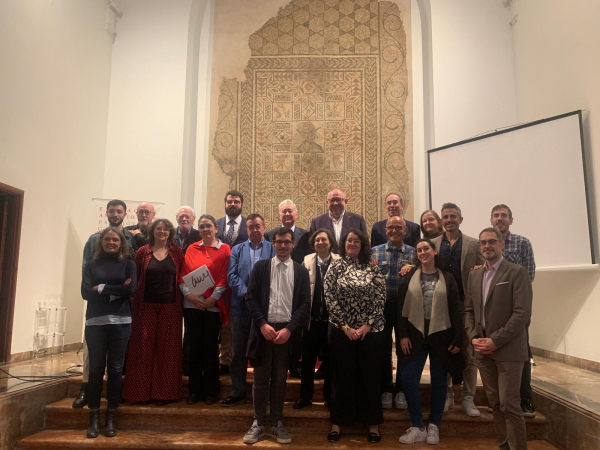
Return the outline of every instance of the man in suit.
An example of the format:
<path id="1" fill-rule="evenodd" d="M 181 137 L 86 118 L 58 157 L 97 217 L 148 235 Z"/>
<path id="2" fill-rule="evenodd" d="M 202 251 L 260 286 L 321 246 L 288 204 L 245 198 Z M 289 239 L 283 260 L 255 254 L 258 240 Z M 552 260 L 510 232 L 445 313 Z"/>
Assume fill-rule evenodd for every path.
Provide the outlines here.
<path id="1" fill-rule="evenodd" d="M 466 287 L 465 310 L 465 321 L 466 333 L 475 350 L 485 391 L 493 411 L 500 449 L 518 450 L 527 448 L 525 423 L 520 404 L 520 385 L 524 362 L 528 360 L 527 326 L 531 318 L 532 302 L 532 286 L 526 267 L 507 262 L 502 253 L 505 246 L 501 232 L 493 228 L 486 228 L 479 234 L 479 243 L 485 259 L 485 267 L 481 270 L 472 271 Z"/>
<path id="2" fill-rule="evenodd" d="M 279 205 L 279 215 L 281 222 L 281 226 L 271 229 L 265 233 L 265 238 L 270 241 L 272 241 L 272 237 L 277 229 L 284 227 L 291 229 L 294 233 L 295 244 L 291 254 L 292 260 L 299 263 L 303 262 L 305 256 L 311 252 L 308 242 L 309 234 L 308 230 L 296 226 L 295 223 L 298 217 L 298 212 L 295 203 L 289 199 L 285 199 Z"/>
<path id="3" fill-rule="evenodd" d="M 291 259 L 291 252 L 294 245 L 294 233 L 289 228 L 281 227 L 274 232 L 272 241 L 275 247 L 276 256 L 270 259 L 257 262 L 252 272 L 246 295 L 246 303 L 253 319 L 247 354 L 254 368 L 253 400 L 254 412 L 254 422 L 244 437 L 244 442 L 249 444 L 254 443 L 261 439 L 265 432 L 267 403 L 270 399 L 270 434 L 280 443 L 290 443 L 292 440 L 282 424 L 282 420 L 286 389 L 287 369 L 291 358 L 297 358 L 300 352 L 300 342 L 302 330 L 308 328 L 310 309 L 310 283 L 307 269 Z"/>
<path id="4" fill-rule="evenodd" d="M 230 190 L 225 195 L 225 210 L 226 216 L 221 218 L 217 219 L 217 232 L 216 237 L 223 242 L 229 245 L 233 250 L 233 247 L 248 240 L 248 235 L 246 229 L 246 219 L 242 216 L 243 202 L 243 194 L 236 190 Z M 231 321 L 221 328 L 220 337 L 220 359 L 219 374 L 228 374 L 232 359 L 232 336 Z"/>
<path id="5" fill-rule="evenodd" d="M 528 270 L 530 281 L 534 281 L 536 268 L 532 246 L 530 242 L 526 237 L 512 233 L 509 230 L 513 222 L 513 217 L 511 209 L 506 204 L 500 204 L 493 207 L 490 220 L 491 226 L 501 232 L 505 245 L 503 251 L 504 258 L 509 262 L 521 265 Z M 532 394 L 531 381 L 531 362 L 529 358 L 525 363 L 523 369 L 520 392 L 521 398 L 521 408 L 525 417 L 535 418 L 535 410 L 531 403 Z M 532 357 L 531 351 L 528 344 L 530 359 Z"/>
<path id="6" fill-rule="evenodd" d="M 156 213 L 154 205 L 149 202 L 143 202 L 138 205 L 136 212 L 138 220 L 138 224 L 125 227 L 134 238 L 139 248 L 147 244 L 147 240 L 146 231 L 149 225 L 154 221 Z"/>
<path id="7" fill-rule="evenodd" d="M 175 243 L 180 247 L 181 247 L 184 254 L 189 246 L 196 242 L 201 241 L 200 232 L 192 227 L 195 221 L 195 212 L 190 206 L 181 206 L 177 212 L 176 219 L 178 226 L 176 230 Z"/>
<path id="8" fill-rule="evenodd" d="M 275 252 L 270 242 L 264 239 L 264 219 L 258 214 L 250 214 L 247 219 L 246 225 L 250 234 L 248 240 L 234 247 L 231 252 L 228 270 L 228 283 L 232 292 L 230 311 L 230 321 L 232 332 L 232 344 L 233 353 L 230 368 L 232 384 L 232 392 L 226 399 L 221 402 L 221 406 L 230 407 L 246 400 L 247 385 L 246 379 L 247 369 L 247 361 L 246 353 L 251 325 L 250 312 L 246 306 L 245 299 L 249 280 L 254 266 L 258 261 L 270 259 L 274 256 Z"/>
<path id="9" fill-rule="evenodd" d="M 363 216 L 345 211 L 345 208 L 348 201 L 344 192 L 338 189 L 334 189 L 328 193 L 327 198 L 328 212 L 312 219 L 310 229 L 310 234 L 314 233 L 317 229 L 324 228 L 332 232 L 335 240 L 332 250 L 333 253 L 338 253 L 338 246 L 342 236 L 351 228 L 356 228 L 363 232 L 368 237 L 366 223 Z"/>
<path id="10" fill-rule="evenodd" d="M 388 214 L 388 219 L 374 223 L 371 232 L 371 248 L 388 243 L 388 238 L 386 232 L 386 225 L 389 218 L 397 216 L 402 216 L 403 210 L 403 204 L 400 195 L 396 193 L 389 193 L 386 198 L 386 210 Z M 416 243 L 420 238 L 420 226 L 413 222 L 404 219 L 405 225 L 406 225 L 403 243 L 412 247 L 416 247 Z"/>
<path id="11" fill-rule="evenodd" d="M 442 207 L 442 222 L 445 232 L 432 241 L 445 264 L 446 270 L 452 274 L 458 286 L 461 301 L 464 301 L 464 290 L 471 270 L 477 265 L 481 265 L 484 261 L 477 240 L 464 234 L 459 230 L 463 219 L 460 208 L 455 203 L 445 203 Z M 479 417 L 480 413 L 473 401 L 475 393 L 477 380 L 477 368 L 470 343 L 466 339 L 462 349 L 466 361 L 466 365 L 463 375 L 463 393 L 462 410 L 472 417 Z M 449 383 L 445 411 L 454 407 L 454 393 L 452 389 L 451 377 Z"/>

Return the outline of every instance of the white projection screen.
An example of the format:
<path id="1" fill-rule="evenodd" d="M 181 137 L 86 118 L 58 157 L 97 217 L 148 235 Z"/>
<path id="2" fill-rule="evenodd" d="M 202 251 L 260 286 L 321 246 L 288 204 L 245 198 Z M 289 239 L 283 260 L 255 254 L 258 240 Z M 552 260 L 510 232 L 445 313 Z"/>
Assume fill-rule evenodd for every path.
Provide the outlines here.
<path id="1" fill-rule="evenodd" d="M 454 202 L 461 208 L 464 219 L 461 228 L 463 233 L 476 238 L 483 228 L 489 227 L 492 206 L 503 203 L 512 209 L 514 221 L 510 231 L 528 237 L 533 247 L 537 268 L 543 270 L 569 270 L 591 268 L 596 263 L 593 250 L 585 171 L 582 131 L 581 110 L 570 113 L 507 129 L 428 151 L 430 207 L 440 213 L 443 202 Z"/>

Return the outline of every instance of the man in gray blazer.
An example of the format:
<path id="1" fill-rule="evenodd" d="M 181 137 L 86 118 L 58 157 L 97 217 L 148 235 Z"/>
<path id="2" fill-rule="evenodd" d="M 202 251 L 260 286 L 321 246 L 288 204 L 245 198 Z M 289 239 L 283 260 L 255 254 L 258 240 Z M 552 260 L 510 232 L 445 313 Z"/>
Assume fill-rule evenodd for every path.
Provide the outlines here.
<path id="1" fill-rule="evenodd" d="M 474 348 L 487 398 L 493 410 L 495 424 L 498 435 L 498 444 L 501 449 L 519 450 L 527 448 L 525 424 L 520 404 L 520 385 L 523 367 L 529 357 L 528 353 L 527 326 L 531 317 L 532 303 L 532 287 L 528 272 L 525 267 L 508 262 L 503 256 L 504 243 L 501 232 L 493 228 L 486 228 L 479 234 L 479 243 L 486 261 L 484 268 L 471 273 L 466 286 L 465 309 L 465 321 L 466 333 Z"/>
<path id="2" fill-rule="evenodd" d="M 344 211 L 348 201 L 345 193 L 339 189 L 334 189 L 328 193 L 327 198 L 328 212 L 312 219 L 310 229 L 310 234 L 314 233 L 317 229 L 324 228 L 330 231 L 334 237 L 335 241 L 331 251 L 334 253 L 339 253 L 338 246 L 342 236 L 351 228 L 356 228 L 363 232 L 368 237 L 367 229 L 365 219 L 361 215 Z"/>
<path id="3" fill-rule="evenodd" d="M 310 234 L 309 234 L 308 230 L 298 227 L 295 223 L 298 217 L 298 211 L 294 202 L 290 199 L 286 199 L 281 202 L 278 207 L 281 225 L 266 232 L 265 235 L 265 239 L 272 241 L 272 237 L 276 230 L 282 227 L 290 228 L 294 233 L 295 245 L 291 253 L 292 260 L 298 263 L 302 263 L 306 255 L 312 252 L 308 242 Z"/>
<path id="4" fill-rule="evenodd" d="M 479 248 L 478 241 L 474 238 L 465 235 L 459 230 L 463 219 L 460 208 L 455 203 L 445 203 L 442 207 L 441 216 L 445 232 L 432 241 L 445 264 L 446 270 L 452 274 L 458 286 L 461 301 L 464 301 L 464 290 L 471 270 L 476 266 L 484 263 L 484 259 Z M 473 356 L 471 345 L 466 338 L 462 350 L 466 361 L 466 365 L 463 375 L 463 389 L 462 410 L 472 417 L 479 417 L 480 413 L 473 401 L 475 393 L 477 380 L 477 363 Z M 446 402 L 445 411 L 454 407 L 454 394 L 450 377 Z"/>

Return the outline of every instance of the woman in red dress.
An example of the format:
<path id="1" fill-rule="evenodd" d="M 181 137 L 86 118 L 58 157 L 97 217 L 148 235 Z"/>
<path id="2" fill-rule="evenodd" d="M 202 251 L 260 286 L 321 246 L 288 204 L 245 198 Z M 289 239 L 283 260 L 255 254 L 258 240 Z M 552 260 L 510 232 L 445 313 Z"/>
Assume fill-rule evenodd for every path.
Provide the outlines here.
<path id="1" fill-rule="evenodd" d="M 218 337 L 221 325 L 227 323 L 229 316 L 229 289 L 227 281 L 227 272 L 230 255 L 230 247 L 216 238 L 217 228 L 215 219 L 209 215 L 203 215 L 199 218 L 198 227 L 202 240 L 191 245 L 186 251 L 182 277 L 205 265 L 213 278 L 215 285 L 202 295 L 192 294 L 184 283 L 180 284 L 184 297 L 184 313 L 185 329 L 189 330 L 190 340 L 189 387 L 190 394 L 187 403 L 194 404 L 201 400 L 210 405 L 216 403 L 216 397 L 220 390 L 218 369 L 219 363 Z"/>
<path id="2" fill-rule="evenodd" d="M 178 283 L 184 260 L 183 252 L 175 243 L 175 228 L 168 219 L 156 219 L 148 229 L 149 243 L 138 250 L 135 256 L 135 262 L 137 267 L 138 285 L 133 301 L 133 316 L 132 331 L 129 347 L 123 391 L 123 398 L 128 401 L 147 402 L 155 400 L 158 407 L 182 397 L 182 368 L 181 364 L 182 342 L 182 296 Z"/>

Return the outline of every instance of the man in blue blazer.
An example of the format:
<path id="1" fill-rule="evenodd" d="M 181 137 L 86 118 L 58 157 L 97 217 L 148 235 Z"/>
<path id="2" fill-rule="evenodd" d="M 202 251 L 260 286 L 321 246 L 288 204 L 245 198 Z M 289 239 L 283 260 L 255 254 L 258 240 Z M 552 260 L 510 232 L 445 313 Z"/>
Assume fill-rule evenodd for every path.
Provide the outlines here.
<path id="1" fill-rule="evenodd" d="M 245 297 L 252 270 L 256 262 L 272 258 L 275 252 L 270 242 L 264 239 L 264 219 L 258 214 L 252 214 L 247 217 L 246 225 L 250 234 L 248 240 L 232 248 L 228 270 L 228 282 L 232 292 L 230 312 L 230 320 L 232 331 L 233 354 L 230 369 L 232 384 L 232 392 L 220 405 L 225 407 L 233 406 L 245 400 L 247 387 L 246 377 L 248 360 L 246 354 L 251 326 L 251 320 L 250 313 L 245 304 Z"/>
<path id="2" fill-rule="evenodd" d="M 371 246 L 372 248 L 379 245 L 386 244 L 388 240 L 385 229 L 388 219 L 387 219 L 374 223 L 371 232 Z M 389 193 L 386 198 L 386 209 L 388 214 L 388 218 L 396 216 L 402 217 L 403 209 L 402 199 L 398 193 Z M 403 240 L 404 243 L 412 247 L 416 247 L 416 243 L 420 238 L 420 225 L 405 219 L 406 231 Z"/>
<path id="3" fill-rule="evenodd" d="M 351 228 L 355 228 L 360 230 L 368 237 L 365 219 L 359 214 L 347 212 L 345 209 L 348 201 L 344 192 L 338 189 L 334 189 L 328 193 L 327 198 L 328 212 L 312 219 L 310 229 L 311 236 L 317 229 L 325 228 L 330 231 L 334 237 L 334 244 L 331 250 L 334 253 L 339 253 L 338 246 L 342 236 Z"/>

